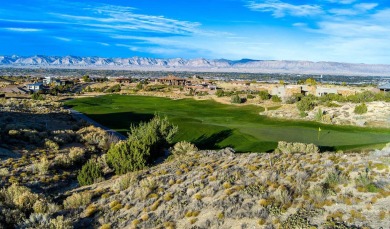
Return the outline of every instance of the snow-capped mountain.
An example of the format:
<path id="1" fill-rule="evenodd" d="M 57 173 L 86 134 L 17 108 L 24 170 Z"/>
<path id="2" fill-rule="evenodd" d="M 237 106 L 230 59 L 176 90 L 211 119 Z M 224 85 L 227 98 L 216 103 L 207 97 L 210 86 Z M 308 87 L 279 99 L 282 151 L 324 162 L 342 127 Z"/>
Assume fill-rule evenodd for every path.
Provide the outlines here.
<path id="1" fill-rule="evenodd" d="M 309 74 L 328 74 L 355 75 L 390 76 L 390 65 L 376 64 L 358 64 L 331 62 L 292 61 L 266 60 L 258 60 L 244 59 L 235 61 L 223 59 L 208 59 L 202 58 L 194 59 L 172 58 L 171 59 L 138 57 L 124 58 L 83 57 L 71 56 L 48 56 L 38 55 L 25 57 L 13 55 L 11 56 L 0 56 L 0 67 L 19 67 L 62 68 L 77 68 L 135 70 L 146 70 L 187 71 L 233 72 L 268 73 L 286 73 Z"/>

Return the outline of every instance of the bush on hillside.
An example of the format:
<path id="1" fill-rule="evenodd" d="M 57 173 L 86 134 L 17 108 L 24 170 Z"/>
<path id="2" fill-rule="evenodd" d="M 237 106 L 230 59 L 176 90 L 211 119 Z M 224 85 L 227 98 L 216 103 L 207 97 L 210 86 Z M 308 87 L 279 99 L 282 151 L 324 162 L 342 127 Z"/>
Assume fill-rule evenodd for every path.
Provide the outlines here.
<path id="1" fill-rule="evenodd" d="M 233 95 L 231 98 L 231 103 L 239 104 L 243 102 L 242 101 L 239 95 Z"/>
<path id="2" fill-rule="evenodd" d="M 368 109 L 365 103 L 363 103 L 361 104 L 356 106 L 354 110 L 354 113 L 357 114 L 362 114 L 367 113 Z"/>
<path id="3" fill-rule="evenodd" d="M 121 90 L 121 86 L 118 84 L 117 84 L 113 86 L 111 87 L 110 87 L 103 92 L 108 93 L 120 92 Z"/>
<path id="4" fill-rule="evenodd" d="M 103 173 L 99 163 L 95 162 L 97 161 L 93 159 L 90 159 L 87 163 L 83 165 L 82 169 L 80 170 L 78 174 L 77 179 L 80 185 L 81 186 L 93 184 L 95 182 L 99 179 L 103 177 Z"/>
<path id="5" fill-rule="evenodd" d="M 198 151 L 197 147 L 193 144 L 189 142 L 183 141 L 175 144 L 172 151 L 172 154 L 176 156 L 185 155 L 189 153 L 195 152 Z"/>
<path id="6" fill-rule="evenodd" d="M 279 96 L 275 95 L 274 94 L 271 98 L 271 101 L 274 102 L 282 102 L 281 98 Z"/>
<path id="7" fill-rule="evenodd" d="M 296 143 L 292 143 L 281 141 L 280 142 L 279 140 L 277 150 L 276 148 L 275 153 L 316 153 L 320 152 L 319 148 L 315 145 L 314 144 Z"/>
<path id="8" fill-rule="evenodd" d="M 262 100 L 266 100 L 270 99 L 271 96 L 270 95 L 268 92 L 269 91 L 262 90 L 264 91 L 259 91 L 259 96 Z"/>
<path id="9" fill-rule="evenodd" d="M 221 89 L 217 89 L 216 94 L 217 97 L 223 97 L 224 95 L 224 91 Z"/>
<path id="10" fill-rule="evenodd" d="M 36 100 L 44 100 L 45 99 L 43 95 L 41 93 L 37 92 L 36 92 L 32 94 L 31 99 Z"/>
<path id="11" fill-rule="evenodd" d="M 293 104 L 301 100 L 301 98 L 305 95 L 299 94 L 301 93 L 298 93 L 294 94 L 290 97 L 287 98 L 285 102 L 287 104 Z"/>
<path id="12" fill-rule="evenodd" d="M 120 142 L 112 145 L 107 154 L 107 162 L 110 167 L 114 169 L 116 174 L 121 174 L 142 169 L 154 158 L 156 158 L 163 153 L 164 148 L 168 146 L 172 141 L 173 138 L 177 131 L 177 127 L 169 123 L 168 119 L 156 116 L 148 123 L 141 123 L 138 127 L 132 126 L 130 130 L 129 138 L 125 141 Z"/>
<path id="13" fill-rule="evenodd" d="M 297 101 L 297 107 L 299 110 L 300 111 L 308 111 L 313 110 L 316 105 L 316 102 L 314 96 L 305 96 L 307 97 L 303 97 L 298 103 Z"/>

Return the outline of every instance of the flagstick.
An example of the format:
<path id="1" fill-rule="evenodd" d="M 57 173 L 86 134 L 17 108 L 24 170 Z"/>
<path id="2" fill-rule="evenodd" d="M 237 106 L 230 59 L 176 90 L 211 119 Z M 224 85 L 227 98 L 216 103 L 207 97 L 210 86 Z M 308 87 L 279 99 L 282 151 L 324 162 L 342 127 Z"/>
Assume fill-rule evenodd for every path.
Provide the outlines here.
<path id="1" fill-rule="evenodd" d="M 318 140 L 319 142 L 321 129 L 319 126 L 318 133 Z"/>

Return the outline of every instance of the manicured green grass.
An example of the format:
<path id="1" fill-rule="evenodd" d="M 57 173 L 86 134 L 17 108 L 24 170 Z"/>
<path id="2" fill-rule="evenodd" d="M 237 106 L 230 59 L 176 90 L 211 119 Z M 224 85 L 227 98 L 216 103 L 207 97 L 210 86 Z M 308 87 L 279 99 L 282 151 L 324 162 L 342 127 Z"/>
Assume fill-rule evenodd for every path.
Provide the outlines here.
<path id="1" fill-rule="evenodd" d="M 279 141 L 313 143 L 326 149 L 341 150 L 368 148 L 390 142 L 390 131 L 385 129 L 362 128 L 349 126 L 337 126 L 325 125 L 313 122 L 301 122 L 272 119 L 258 115 L 264 108 L 253 106 L 242 106 L 226 105 L 211 101 L 198 101 L 191 99 L 173 100 L 165 98 L 137 96 L 113 95 L 105 95 L 100 97 L 76 99 L 65 103 L 70 107 L 84 113 L 99 123 L 123 133 L 129 131 L 129 125 L 150 120 L 156 113 L 169 118 L 174 124 L 179 126 L 179 132 L 176 137 L 176 141 L 186 140 L 195 143 L 200 149 L 215 149 L 230 146 L 239 152 L 262 152 L 274 149 Z M 318 140 L 318 127 L 322 129 Z"/>

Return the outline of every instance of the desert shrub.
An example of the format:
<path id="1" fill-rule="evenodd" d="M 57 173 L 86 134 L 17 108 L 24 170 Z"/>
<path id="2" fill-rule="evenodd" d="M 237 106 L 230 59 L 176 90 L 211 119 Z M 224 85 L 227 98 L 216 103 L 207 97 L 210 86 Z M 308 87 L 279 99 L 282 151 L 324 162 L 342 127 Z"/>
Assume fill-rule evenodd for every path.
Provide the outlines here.
<path id="1" fill-rule="evenodd" d="M 279 140 L 277 149 L 274 151 L 277 153 L 317 153 L 319 152 L 319 148 L 315 145 L 314 144 L 296 143 L 290 143 L 282 141 L 280 141 Z"/>
<path id="2" fill-rule="evenodd" d="M 66 153 L 58 154 L 55 158 L 55 162 L 56 164 L 64 167 L 68 167 L 71 166 L 76 163 L 83 160 L 85 154 L 85 150 L 79 147 L 73 147 L 69 150 L 71 151 L 67 154 Z"/>
<path id="3" fill-rule="evenodd" d="M 20 225 L 25 225 L 25 219 L 26 219 L 37 214 L 51 214 L 56 211 L 59 211 L 56 205 L 49 203 L 42 197 L 34 193 L 28 188 L 17 184 L 13 184 L 7 188 L 2 188 L 0 191 L 0 228 L 6 227 L 4 228 L 14 228 L 17 224 L 17 228 L 27 228 Z M 33 226 L 28 228 L 41 228 L 43 227 L 37 227 Z"/>
<path id="4" fill-rule="evenodd" d="M 59 145 L 55 142 L 49 139 L 46 139 L 45 142 L 45 146 L 50 149 L 54 150 L 58 150 L 59 149 Z"/>
<path id="5" fill-rule="evenodd" d="M 338 94 L 327 94 L 325 95 L 324 95 L 318 98 L 321 102 L 326 103 L 332 103 L 334 101 L 341 102 L 345 102 L 346 100 L 347 99 L 343 96 Z"/>
<path id="6" fill-rule="evenodd" d="M 308 111 L 313 110 L 316 105 L 316 102 L 314 96 L 305 96 L 298 102 L 297 103 L 297 107 L 299 110 L 300 111 Z"/>
<path id="7" fill-rule="evenodd" d="M 76 132 L 80 137 L 81 141 L 85 142 L 90 145 L 94 145 L 97 146 L 102 149 L 107 149 L 111 146 L 106 144 L 108 143 L 110 137 L 108 133 L 102 129 L 94 126 L 91 126 L 83 128 Z"/>
<path id="8" fill-rule="evenodd" d="M 116 174 L 122 174 L 142 169 L 154 158 L 158 157 L 168 145 L 177 131 L 177 127 L 170 124 L 167 118 L 160 118 L 159 116 L 155 116 L 149 123 L 142 123 L 137 127 L 131 125 L 129 137 L 126 141 L 122 141 L 114 145 L 112 145 L 107 154 L 107 164 L 114 169 Z"/>
<path id="9" fill-rule="evenodd" d="M 40 93 L 36 92 L 31 95 L 31 99 L 36 100 L 43 100 L 46 98 Z"/>
<path id="10" fill-rule="evenodd" d="M 285 102 L 287 104 L 293 104 L 299 101 L 300 101 L 303 96 L 302 94 L 293 94 L 293 95 L 287 98 Z"/>
<path id="11" fill-rule="evenodd" d="M 34 173 L 38 173 L 40 175 L 44 175 L 48 173 L 48 168 L 49 170 L 50 163 L 47 158 L 47 157 L 43 156 L 40 160 L 33 163 L 33 171 Z"/>
<path id="12" fill-rule="evenodd" d="M 74 131 L 70 130 L 57 130 L 52 132 L 53 136 L 54 135 L 53 139 L 56 143 L 61 144 L 65 144 L 70 143 L 74 141 L 76 135 Z"/>
<path id="13" fill-rule="evenodd" d="M 275 95 L 274 94 L 271 98 L 271 101 L 274 102 L 282 102 L 281 98 L 279 96 Z"/>
<path id="14" fill-rule="evenodd" d="M 343 183 L 347 182 L 348 178 L 345 174 L 344 174 L 337 168 L 335 168 L 335 170 L 328 173 L 326 178 L 324 182 L 329 184 L 332 187 L 336 186 Z"/>
<path id="15" fill-rule="evenodd" d="M 56 155 L 55 159 L 54 160 L 56 165 L 62 166 L 63 167 L 67 167 L 72 165 L 72 162 L 68 154 L 63 153 L 61 154 Z"/>
<path id="16" fill-rule="evenodd" d="M 357 103 L 371 102 L 376 100 L 377 98 L 377 93 L 376 93 L 369 91 L 364 91 L 364 92 L 352 95 L 347 96 L 346 100 L 350 102 Z"/>
<path id="17" fill-rule="evenodd" d="M 81 186 L 88 185 L 92 184 L 98 180 L 98 179 L 103 177 L 103 173 L 100 165 L 95 159 L 91 159 L 85 164 L 84 164 L 82 168 L 79 172 L 77 176 L 77 179 L 80 185 Z"/>
<path id="18" fill-rule="evenodd" d="M 367 113 L 368 110 L 366 104 L 364 103 L 361 104 L 356 106 L 354 110 L 354 113 L 357 114 L 362 114 Z"/>
<path id="19" fill-rule="evenodd" d="M 177 156 L 182 155 L 186 155 L 186 154 L 198 151 L 197 147 L 193 144 L 189 142 L 183 141 L 175 144 L 172 151 L 173 155 Z"/>
<path id="20" fill-rule="evenodd" d="M 260 91 L 259 92 L 259 97 L 263 100 L 267 100 L 271 98 L 270 93 L 269 95 L 268 91 L 264 90 Z"/>
<path id="21" fill-rule="evenodd" d="M 9 205 L 17 207 L 26 212 L 27 211 L 31 211 L 35 202 L 40 198 L 37 194 L 32 193 L 30 189 L 26 187 L 15 184 L 14 184 L 5 189 L 4 187 L 0 192 L 0 200 L 2 200 Z"/>
<path id="22" fill-rule="evenodd" d="M 10 174 L 9 170 L 6 168 L 1 168 L 0 171 L 0 176 L 6 176 Z"/>
<path id="23" fill-rule="evenodd" d="M 18 130 L 12 129 L 8 131 L 8 135 L 9 135 L 15 138 L 27 141 L 31 143 L 40 144 L 42 140 L 41 137 L 41 136 L 45 134 L 41 133 L 40 134 L 37 130 L 27 129 L 20 129 Z"/>
<path id="24" fill-rule="evenodd" d="M 83 159 L 85 154 L 85 150 L 83 148 L 77 147 L 73 147 L 70 149 L 69 156 L 71 160 L 71 161 L 75 162 L 79 161 Z"/>
<path id="25" fill-rule="evenodd" d="M 43 213 L 48 212 L 49 207 L 47 202 L 42 200 L 39 200 L 35 202 L 33 206 L 33 209 L 35 213 Z"/>
<path id="26" fill-rule="evenodd" d="M 68 209 L 77 208 L 88 205 L 91 201 L 92 197 L 92 193 L 91 193 L 87 191 L 79 193 L 74 193 L 70 196 L 65 199 L 63 203 L 64 207 L 64 208 Z"/>
<path id="27" fill-rule="evenodd" d="M 304 111 L 299 111 L 299 116 L 302 118 L 306 117 L 309 115 Z"/>
<path id="28" fill-rule="evenodd" d="M 64 216 L 58 216 L 55 218 L 50 220 L 50 229 L 71 229 L 73 228 L 72 221 L 69 219 L 64 218 Z"/>
<path id="29" fill-rule="evenodd" d="M 235 103 L 238 104 L 242 103 L 242 100 L 239 95 L 233 95 L 231 98 L 231 103 Z"/>
<path id="30" fill-rule="evenodd" d="M 355 180 L 355 184 L 358 191 L 365 192 L 376 192 L 380 191 L 380 188 L 374 183 L 373 179 L 370 175 L 370 172 L 368 168 L 366 168 L 365 172 L 361 173 L 359 173 L 359 175 Z"/>
<path id="31" fill-rule="evenodd" d="M 19 136 L 21 134 L 19 130 L 9 130 L 8 133 L 8 135 L 15 137 Z"/>
<path id="32" fill-rule="evenodd" d="M 121 91 L 121 87 L 120 84 L 117 84 L 113 86 L 111 87 L 110 87 L 103 92 L 110 93 L 119 92 Z"/>
<path id="33" fill-rule="evenodd" d="M 250 94 L 248 96 L 247 94 L 247 99 L 251 99 L 255 98 L 255 96 Z"/>
<path id="34" fill-rule="evenodd" d="M 216 94 L 217 97 L 223 97 L 224 95 L 224 91 L 221 89 L 217 89 Z"/>
<path id="35" fill-rule="evenodd" d="M 290 192 L 286 189 L 281 186 L 273 193 L 275 200 L 283 206 L 283 205 L 288 204 L 292 201 L 292 198 Z"/>
<path id="36" fill-rule="evenodd" d="M 115 188 L 121 191 L 124 190 L 126 190 L 128 188 L 137 181 L 137 177 L 136 179 L 137 174 L 132 173 L 128 173 L 124 175 L 119 179 L 117 180 L 115 184 Z"/>
<path id="37" fill-rule="evenodd" d="M 64 216 L 58 216 L 55 218 L 51 218 L 48 214 L 34 213 L 35 214 L 31 214 L 29 218 L 24 220 L 24 222 L 18 225 L 18 228 L 31 228 L 52 229 L 71 229 L 73 228 L 72 221 L 69 219 L 65 219 Z"/>
<path id="38" fill-rule="evenodd" d="M 322 121 L 323 117 L 323 113 L 324 114 L 322 110 L 323 109 L 318 109 L 318 110 L 315 115 L 315 120 L 318 121 Z"/>

